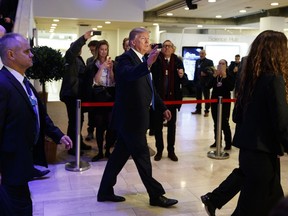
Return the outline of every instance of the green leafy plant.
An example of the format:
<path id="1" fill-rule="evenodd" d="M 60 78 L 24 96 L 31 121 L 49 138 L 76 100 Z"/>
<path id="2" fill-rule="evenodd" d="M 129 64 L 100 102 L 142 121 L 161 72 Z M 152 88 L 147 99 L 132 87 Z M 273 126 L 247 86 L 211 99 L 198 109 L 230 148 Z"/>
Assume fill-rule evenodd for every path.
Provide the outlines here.
<path id="1" fill-rule="evenodd" d="M 58 80 L 62 79 L 64 72 L 65 68 L 64 64 L 64 58 L 61 53 L 60 50 L 56 50 L 50 47 L 46 46 L 40 46 L 38 47 L 34 47 L 32 53 L 33 51 L 34 58 L 33 62 L 33 66 L 26 71 L 26 76 L 29 78 L 34 79 L 38 79 L 42 86 L 42 92 L 45 93 L 45 82 L 57 81 Z"/>
<path id="2" fill-rule="evenodd" d="M 62 79 L 65 69 L 65 61 L 60 50 L 56 50 L 50 47 L 46 46 L 41 46 L 37 47 L 33 47 L 32 52 L 34 56 L 33 59 L 33 66 L 29 68 L 26 72 L 27 77 L 32 79 L 39 80 L 39 81 L 42 86 L 42 91 L 39 95 L 45 107 L 46 107 L 47 99 L 47 93 L 45 87 L 45 82 L 57 81 L 58 80 Z"/>

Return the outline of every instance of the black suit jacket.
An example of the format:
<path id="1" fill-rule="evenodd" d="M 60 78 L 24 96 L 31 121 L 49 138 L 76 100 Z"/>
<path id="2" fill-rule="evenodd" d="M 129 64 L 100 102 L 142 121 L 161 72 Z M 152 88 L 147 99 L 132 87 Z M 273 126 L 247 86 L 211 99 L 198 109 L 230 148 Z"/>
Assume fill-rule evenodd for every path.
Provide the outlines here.
<path id="1" fill-rule="evenodd" d="M 132 131 L 139 132 L 146 132 L 149 126 L 149 111 L 152 98 L 152 91 L 150 83 L 148 76 L 150 72 L 147 66 L 147 62 L 142 62 L 133 50 L 134 49 L 130 49 L 130 50 L 121 55 L 119 59 L 115 74 L 116 88 L 116 94 L 115 103 L 113 108 L 112 125 L 116 130 Z M 156 92 L 154 87 L 155 99 L 155 108 L 160 110 L 164 112 L 167 108 L 164 104 L 162 100 Z"/>
<path id="2" fill-rule="evenodd" d="M 240 148 L 252 150 L 258 150 L 282 156 L 284 148 L 287 153 L 288 145 L 288 106 L 286 100 L 285 82 L 282 76 L 262 75 L 257 82 L 253 94 L 251 102 L 249 103 L 245 112 L 241 108 L 234 109 L 233 120 L 237 124 L 233 141 L 233 145 Z"/>
<path id="3" fill-rule="evenodd" d="M 28 97 L 23 87 L 19 82 L 4 66 L 0 73 L 0 155 L 0 160 L 2 183 L 13 185 L 21 185 L 27 183 L 32 178 L 33 164 L 35 163 L 41 165 L 47 166 L 44 149 L 44 136 L 45 134 L 49 136 L 58 144 L 63 134 L 53 123 L 47 114 L 33 86 L 31 84 L 31 88 L 37 98 L 38 102 L 40 122 L 40 135 L 37 144 L 34 146 L 35 132 L 35 126 L 37 119 Z"/>
<path id="4" fill-rule="evenodd" d="M 195 65 L 194 82 L 197 85 L 205 85 L 207 81 L 208 82 L 209 82 L 210 74 L 206 74 L 208 75 L 204 77 L 201 77 L 201 71 L 206 72 L 207 72 L 208 67 L 210 67 L 214 66 L 213 61 L 209 59 L 205 58 L 203 60 L 201 59 L 197 59 Z"/>

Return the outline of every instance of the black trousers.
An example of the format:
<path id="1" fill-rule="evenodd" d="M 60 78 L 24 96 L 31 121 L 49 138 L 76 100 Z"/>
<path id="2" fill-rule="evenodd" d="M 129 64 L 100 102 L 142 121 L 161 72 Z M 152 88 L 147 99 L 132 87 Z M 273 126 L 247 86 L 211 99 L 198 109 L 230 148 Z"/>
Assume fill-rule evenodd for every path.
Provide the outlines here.
<path id="1" fill-rule="evenodd" d="M 104 171 L 98 192 L 98 196 L 112 195 L 114 192 L 113 186 L 115 185 L 117 180 L 117 176 L 120 172 L 127 161 L 131 155 L 134 161 L 142 181 L 149 195 L 150 199 L 156 199 L 161 195 L 166 194 L 161 184 L 156 180 L 152 176 L 152 167 L 150 159 L 149 149 L 147 144 L 146 135 L 146 131 L 142 132 L 128 132 L 118 131 L 118 135 L 114 150 L 109 158 Z"/>
<path id="2" fill-rule="evenodd" d="M 222 106 L 222 130 L 224 134 L 224 138 L 226 145 L 227 146 L 231 146 L 232 140 L 232 138 L 230 126 L 229 122 L 231 105 L 230 103 L 223 103 Z M 211 108 L 212 116 L 214 124 L 214 136 L 216 142 L 217 126 L 217 119 L 218 107 L 218 103 L 212 103 Z"/>
<path id="3" fill-rule="evenodd" d="M 152 111 L 153 120 L 155 136 L 157 152 L 162 152 L 164 148 L 163 133 L 163 113 L 158 111 L 159 110 L 154 110 L 156 111 Z M 167 122 L 167 147 L 168 153 L 173 153 L 174 151 L 175 142 L 176 130 L 177 110 L 177 108 L 171 106 L 167 108 L 171 111 L 172 116 L 171 120 Z"/>
<path id="4" fill-rule="evenodd" d="M 0 185 L 0 215 L 3 216 L 32 216 L 33 212 L 32 201 L 30 196 L 30 192 L 29 188 L 28 183 L 27 184 L 19 186 L 12 186 L 4 184 Z"/>
<path id="5" fill-rule="evenodd" d="M 76 118 L 77 110 L 77 99 L 72 97 L 67 97 L 62 101 L 65 103 L 67 111 L 68 119 L 68 123 L 67 134 L 71 139 L 73 143 L 73 149 L 77 148 L 76 147 L 77 135 L 77 130 L 76 132 L 77 126 Z M 80 137 L 80 143 L 84 142 L 83 141 L 83 138 L 81 134 L 81 131 L 84 119 L 84 115 L 82 111 L 83 110 L 81 110 Z"/>
<path id="6" fill-rule="evenodd" d="M 199 83 L 197 86 L 196 84 L 196 99 L 198 100 L 202 100 L 202 94 L 204 95 L 204 99 L 210 99 L 210 89 L 200 85 Z M 199 111 L 200 112 L 202 107 L 202 103 L 197 103 L 196 107 L 196 111 Z M 210 103 L 205 103 L 205 112 L 209 112 L 210 107 Z"/>
<path id="7" fill-rule="evenodd" d="M 240 149 L 239 157 L 240 167 L 233 170 L 231 174 L 215 189 L 209 194 L 212 203 L 219 209 L 232 199 L 239 191 L 240 194 L 237 206 L 232 215 L 233 216 L 241 216 L 239 215 L 252 216 L 259 215 L 268 216 L 271 210 L 280 199 L 284 196 L 281 184 L 280 183 L 280 161 L 276 155 L 272 155 L 264 152 L 247 150 Z"/>
<path id="8" fill-rule="evenodd" d="M 280 180 L 280 161 L 277 155 L 273 154 L 269 154 L 265 152 L 240 149 L 239 156 L 239 166 L 243 173 L 245 177 L 242 185 L 237 207 L 240 212 L 234 215 L 256 216 L 254 215 L 268 216 L 271 210 L 280 200 L 284 195 Z"/>

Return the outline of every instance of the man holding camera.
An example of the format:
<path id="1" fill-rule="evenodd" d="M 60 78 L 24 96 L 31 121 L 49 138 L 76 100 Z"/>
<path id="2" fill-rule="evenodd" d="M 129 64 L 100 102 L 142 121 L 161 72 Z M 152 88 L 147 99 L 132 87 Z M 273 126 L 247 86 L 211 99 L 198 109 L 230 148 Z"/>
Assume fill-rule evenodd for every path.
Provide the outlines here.
<path id="1" fill-rule="evenodd" d="M 182 100 L 182 83 L 185 79 L 184 72 L 184 68 L 182 60 L 178 56 L 174 54 L 175 50 L 175 45 L 169 40 L 165 40 L 156 62 L 152 65 L 151 70 L 153 77 L 154 83 L 157 91 L 162 99 L 165 101 Z M 168 107 L 172 115 L 171 120 L 167 122 L 167 145 L 168 157 L 173 161 L 178 161 L 178 157 L 176 155 L 174 150 L 176 129 L 176 125 L 177 109 L 180 110 L 181 104 L 171 105 Z M 161 160 L 164 147 L 163 136 L 163 113 L 158 110 L 152 110 L 151 114 L 152 116 L 156 143 L 157 153 L 154 158 L 155 162 Z"/>

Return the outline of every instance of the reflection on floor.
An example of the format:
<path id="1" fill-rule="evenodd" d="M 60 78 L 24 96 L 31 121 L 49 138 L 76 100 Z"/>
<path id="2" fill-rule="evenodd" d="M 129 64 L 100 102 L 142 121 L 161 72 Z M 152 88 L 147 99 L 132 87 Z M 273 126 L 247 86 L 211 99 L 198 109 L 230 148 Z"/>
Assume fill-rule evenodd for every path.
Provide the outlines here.
<path id="1" fill-rule="evenodd" d="M 203 206 L 200 200 L 200 196 L 213 189 L 237 166 L 237 162 L 238 150 L 234 148 L 230 151 L 230 158 L 223 160 L 216 160 L 207 157 L 207 152 L 211 150 L 209 147 L 214 141 L 213 136 L 213 123 L 211 115 L 207 118 L 202 115 L 191 115 L 191 111 L 194 111 L 195 104 L 185 104 L 182 108 L 178 115 L 176 145 L 176 153 L 179 159 L 179 162 L 174 162 L 167 158 L 167 151 L 165 152 L 161 161 L 155 162 L 151 156 L 154 177 L 162 183 L 166 191 L 167 197 L 178 199 L 179 203 L 175 206 L 167 209 L 149 206 L 148 196 L 138 174 L 135 165 L 130 159 L 118 177 L 117 183 L 115 187 L 115 193 L 125 197 L 127 201 L 120 203 L 114 203 L 108 202 L 98 203 L 96 197 L 103 170 L 107 160 L 96 162 L 90 162 L 91 158 L 97 153 L 97 149 L 95 139 L 87 143 L 93 146 L 92 151 L 86 151 L 81 160 L 89 162 L 92 168 L 82 172 L 73 172 L 65 170 L 65 163 L 71 161 L 75 161 L 74 156 L 69 156 L 63 146 L 58 146 L 56 163 L 48 165 L 51 171 L 45 179 L 32 181 L 30 185 L 33 200 L 34 216 L 130 216 L 152 216 L 156 215 L 165 216 L 202 216 L 207 215 Z M 60 102 L 50 102 L 48 105 L 48 111 L 51 117 L 58 126 L 64 131 L 66 131 L 67 121 L 66 112 L 64 104 Z M 227 216 L 232 214 L 237 201 L 237 196 L 226 205 L 226 206 L 216 212 L 219 216 Z M 282 165 L 282 180 L 285 193 L 287 193 L 287 183 L 288 167 L 283 165 L 287 163 L 287 155 L 281 159 Z M 148 143 L 151 148 L 155 150 L 155 144 L 154 137 L 147 134 Z M 87 122 L 84 122 L 84 126 L 82 131 L 83 137 L 87 135 L 86 128 Z M 234 123 L 231 122 L 232 134 L 234 131 Z"/>

